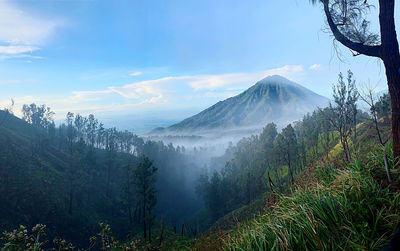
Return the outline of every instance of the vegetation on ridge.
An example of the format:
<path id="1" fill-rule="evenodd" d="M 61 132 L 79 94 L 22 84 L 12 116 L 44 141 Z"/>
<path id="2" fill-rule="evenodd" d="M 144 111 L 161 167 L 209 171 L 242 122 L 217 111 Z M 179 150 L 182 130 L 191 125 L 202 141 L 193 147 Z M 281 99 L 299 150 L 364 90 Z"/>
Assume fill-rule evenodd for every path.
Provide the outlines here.
<path id="1" fill-rule="evenodd" d="M 132 234 L 129 238 L 114 237 L 108 224 L 100 223 L 100 233 L 79 246 L 89 249 L 118 250 L 217 250 L 221 249 L 234 250 L 294 250 L 298 249 L 315 250 L 379 249 L 386 245 L 399 219 L 400 197 L 394 191 L 399 188 L 398 180 L 399 168 L 392 169 L 393 181 L 389 186 L 382 165 L 384 153 L 389 157 L 389 166 L 394 167 L 394 158 L 389 145 L 381 146 L 376 135 L 376 126 L 380 127 L 380 137 L 387 138 L 390 131 L 384 121 L 389 109 L 385 98 L 377 102 L 371 110 L 372 117 L 358 110 L 356 104 L 358 95 L 350 71 L 346 82 L 341 75 L 336 88 L 334 104 L 306 115 L 303 119 L 278 131 L 275 124 L 271 123 L 266 126 L 261 134 L 242 139 L 237 145 L 231 145 L 223 156 L 213 159 L 211 168 L 205 168 L 198 179 L 197 192 L 204 202 L 204 208 L 195 215 L 196 225 L 165 223 L 163 216 L 152 210 L 160 196 L 154 190 L 162 187 L 160 181 L 168 183 L 167 177 L 158 175 L 155 181 L 155 172 L 167 167 L 165 161 L 156 158 L 154 168 L 151 160 L 135 153 L 147 149 L 147 155 L 153 158 L 160 152 L 156 149 L 137 144 L 141 139 L 121 136 L 116 138 L 115 151 L 110 153 L 110 141 L 104 145 L 100 140 L 99 148 L 93 148 L 97 137 L 91 136 L 93 119 L 76 116 L 74 122 L 70 113 L 67 117 L 67 124 L 58 128 L 58 137 L 55 141 L 63 154 L 77 156 L 90 150 L 106 154 L 103 182 L 105 196 L 109 191 L 119 196 L 115 198 L 106 196 L 109 200 L 122 201 L 121 224 L 115 224 L 118 233 L 122 224 L 133 223 L 129 228 Z M 12 246 L 19 250 L 23 247 L 34 247 L 39 250 L 55 248 L 59 250 L 74 250 L 74 245 L 55 237 L 53 244 L 46 240 L 44 226 L 39 225 L 30 231 L 21 226 L 13 231 L 4 232 L 3 246 L 6 250 Z M 110 160 L 129 161 L 118 163 L 121 173 L 118 187 L 107 190 Z M 32 132 L 43 131 L 39 139 L 45 139 L 54 130 L 51 121 L 44 116 L 47 122 L 30 127 L 24 122 L 12 117 L 16 124 L 20 123 L 22 128 L 30 128 Z M 50 149 L 38 141 L 39 150 L 31 149 L 39 159 Z M 66 200 L 63 211 L 69 218 L 70 200 Z M 120 133 L 112 128 L 105 140 Z M 197 232 L 212 225 L 208 234 Z M 187 154 L 182 150 L 177 150 L 177 157 Z M 78 217 L 77 210 L 73 206 L 72 217 Z M 71 140 L 71 131 L 80 136 Z M 336 128 L 338 124 L 346 130 L 341 131 Z M 59 232 L 50 231 L 52 237 Z M 155 144 L 150 141 L 142 144 Z M 81 205 L 88 207 L 82 200 Z M 42 109 L 36 112 L 50 111 Z"/>

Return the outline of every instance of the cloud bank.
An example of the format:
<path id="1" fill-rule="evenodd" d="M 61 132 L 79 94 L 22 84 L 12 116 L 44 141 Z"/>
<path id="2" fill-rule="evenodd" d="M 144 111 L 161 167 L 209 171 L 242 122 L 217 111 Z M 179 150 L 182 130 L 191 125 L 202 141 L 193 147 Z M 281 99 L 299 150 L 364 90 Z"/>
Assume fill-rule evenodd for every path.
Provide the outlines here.
<path id="1" fill-rule="evenodd" d="M 54 33 L 57 28 L 64 24 L 59 20 L 55 20 L 50 18 L 38 17 L 21 9 L 11 1 L 5 0 L 0 1 L 0 43 L 2 44 L 0 47 L 0 58 L 27 57 L 34 51 L 40 50 L 40 46 L 44 44 Z"/>
<path id="2" fill-rule="evenodd" d="M 282 67 L 255 72 L 241 73 L 231 73 L 207 75 L 193 75 L 171 76 L 155 79 L 134 82 L 129 84 L 121 85 L 111 85 L 107 88 L 96 90 L 72 91 L 70 95 L 51 95 L 50 98 L 46 97 L 36 98 L 35 102 L 48 104 L 56 113 L 56 117 L 63 117 L 67 111 L 85 114 L 92 113 L 96 114 L 101 113 L 108 113 L 112 114 L 121 113 L 134 113 L 138 111 L 151 111 L 155 109 L 180 109 L 197 106 L 202 109 L 219 101 L 236 95 L 253 85 L 258 81 L 268 76 L 275 75 L 281 75 L 287 78 L 295 81 L 302 77 L 306 72 L 306 67 L 299 65 L 287 65 Z M 20 100 L 16 98 L 16 107 L 22 107 L 22 101 L 34 100 L 32 97 L 26 97 Z M 3 101 L 5 104 L 9 101 Z"/>

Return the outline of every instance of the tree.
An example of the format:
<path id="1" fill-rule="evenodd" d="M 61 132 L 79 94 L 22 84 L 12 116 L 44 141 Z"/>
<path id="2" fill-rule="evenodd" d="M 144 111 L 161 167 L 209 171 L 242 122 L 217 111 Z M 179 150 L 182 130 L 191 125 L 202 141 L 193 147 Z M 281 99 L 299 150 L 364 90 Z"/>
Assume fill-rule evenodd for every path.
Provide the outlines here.
<path id="1" fill-rule="evenodd" d="M 208 189 L 208 205 L 212 213 L 213 219 L 216 220 L 221 216 L 222 216 L 224 211 L 223 208 L 222 203 L 223 205 L 223 200 L 221 196 L 221 177 L 215 170 L 210 180 L 209 186 Z"/>
<path id="2" fill-rule="evenodd" d="M 375 106 L 378 117 L 378 118 L 389 117 L 389 116 L 391 113 L 391 109 L 390 104 L 391 102 L 390 97 L 388 94 L 384 94 L 378 99 L 380 100 L 376 102 Z"/>
<path id="3" fill-rule="evenodd" d="M 394 12 L 395 0 L 379 0 L 379 18 L 380 34 L 375 34 L 369 30 L 369 21 L 365 19 L 371 6 L 367 0 L 309 0 L 314 4 L 320 2 L 323 6 L 328 25 L 335 39 L 352 51 L 354 56 L 363 55 L 374 57 L 381 59 L 385 67 L 388 87 L 391 99 L 393 151 L 395 157 L 400 157 L 400 57 L 399 46 L 395 27 Z"/>
<path id="4" fill-rule="evenodd" d="M 318 155 L 318 146 L 319 136 L 321 125 L 321 124 L 316 121 L 315 118 L 315 113 L 311 114 L 313 115 L 308 114 L 304 116 L 302 124 L 301 132 L 304 136 L 305 137 L 304 142 L 305 140 L 306 145 L 314 146 L 314 156 L 317 157 Z"/>
<path id="5" fill-rule="evenodd" d="M 288 166 L 288 170 L 291 180 L 292 184 L 294 181 L 294 176 L 293 165 L 297 156 L 297 146 L 296 135 L 294 130 L 290 123 L 289 125 L 282 130 L 281 134 L 278 135 L 275 140 L 275 148 L 277 153 L 280 157 L 280 160 Z"/>
<path id="6" fill-rule="evenodd" d="M 132 188 L 132 183 L 131 179 L 132 173 L 132 169 L 131 165 L 127 165 L 125 166 L 126 172 L 126 180 L 125 184 L 123 184 L 124 197 L 125 203 L 127 207 L 128 215 L 129 219 L 129 223 L 130 227 L 133 223 L 132 210 L 134 199 Z"/>
<path id="7" fill-rule="evenodd" d="M 85 118 L 79 114 L 76 114 L 74 122 L 77 133 L 78 139 L 79 140 L 83 139 L 84 134 L 84 130 L 86 121 L 86 118 Z"/>
<path id="8" fill-rule="evenodd" d="M 98 120 L 96 119 L 95 118 L 93 114 L 90 114 L 87 120 L 86 129 L 88 139 L 90 146 L 94 147 L 95 143 L 96 136 L 96 132 L 98 125 Z"/>
<path id="9" fill-rule="evenodd" d="M 345 81 L 342 73 L 339 74 L 338 83 L 333 86 L 333 95 L 335 106 L 333 106 L 330 102 L 329 109 L 325 110 L 320 110 L 324 115 L 330 122 L 333 128 L 335 128 L 339 133 L 340 141 L 344 150 L 345 158 L 347 162 L 351 161 L 350 151 L 348 142 L 350 137 L 355 130 L 356 124 L 357 107 L 356 105 L 359 95 L 354 81 L 352 72 L 348 70 L 347 83 Z"/>
<path id="10" fill-rule="evenodd" d="M 114 128 L 106 129 L 105 133 L 105 137 L 106 143 L 105 142 L 107 161 L 106 159 L 107 168 L 107 172 L 106 191 L 106 195 L 109 196 L 109 191 L 112 171 L 114 168 L 116 160 L 117 148 L 117 141 L 116 137 L 117 131 L 115 127 Z"/>
<path id="11" fill-rule="evenodd" d="M 386 144 L 387 140 L 383 140 L 379 126 L 379 119 L 378 110 L 376 104 L 377 104 L 376 99 L 374 92 L 375 91 L 371 88 L 367 88 L 369 89 L 363 93 L 360 97 L 370 108 L 370 111 L 371 119 L 374 124 L 378 137 L 380 143 L 383 147 Z"/>
<path id="12" fill-rule="evenodd" d="M 67 128 L 67 143 L 70 153 L 71 154 L 72 154 L 73 148 L 73 144 L 75 136 L 75 129 L 73 125 L 73 122 L 74 114 L 70 112 L 68 112 L 66 116 Z"/>
<path id="13" fill-rule="evenodd" d="M 266 156 L 267 165 L 270 166 L 270 160 L 269 156 L 271 155 L 273 148 L 273 143 L 278 133 L 277 134 L 277 129 L 275 124 L 273 123 L 269 123 L 263 130 L 261 134 L 260 135 L 260 139 L 262 146 L 264 152 Z"/>
<path id="14" fill-rule="evenodd" d="M 37 127 L 41 127 L 46 128 L 53 120 L 52 116 L 54 115 L 54 112 L 52 112 L 50 107 L 47 107 L 44 105 L 37 106 L 35 103 L 29 104 L 31 105 L 24 104 L 22 110 L 23 115 L 23 119 L 27 122 Z"/>
<path id="15" fill-rule="evenodd" d="M 156 204 L 155 187 L 156 175 L 157 169 L 149 158 L 143 155 L 139 159 L 136 167 L 133 171 L 133 183 L 135 187 L 135 191 L 139 202 L 141 206 L 143 219 L 143 231 L 144 239 L 148 238 L 147 237 L 147 223 L 149 224 L 148 228 L 149 232 L 149 239 L 151 242 L 151 229 L 153 218 L 152 210 Z"/>

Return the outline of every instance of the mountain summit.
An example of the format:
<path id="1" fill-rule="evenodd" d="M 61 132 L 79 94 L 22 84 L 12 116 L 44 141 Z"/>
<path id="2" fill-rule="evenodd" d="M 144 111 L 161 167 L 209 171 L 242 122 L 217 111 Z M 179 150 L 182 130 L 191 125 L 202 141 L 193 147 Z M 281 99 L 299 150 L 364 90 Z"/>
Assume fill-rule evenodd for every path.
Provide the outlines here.
<path id="1" fill-rule="evenodd" d="M 273 122 L 280 126 L 302 118 L 306 113 L 314 111 L 318 107 L 322 107 L 327 105 L 330 100 L 313 92 L 281 76 L 275 75 L 264 78 L 245 91 L 238 95 L 219 102 L 203 111 L 197 114 L 167 128 L 166 131 L 174 134 L 179 133 L 191 133 L 195 132 L 219 130 L 219 129 L 260 128 L 264 127 L 268 122 Z"/>

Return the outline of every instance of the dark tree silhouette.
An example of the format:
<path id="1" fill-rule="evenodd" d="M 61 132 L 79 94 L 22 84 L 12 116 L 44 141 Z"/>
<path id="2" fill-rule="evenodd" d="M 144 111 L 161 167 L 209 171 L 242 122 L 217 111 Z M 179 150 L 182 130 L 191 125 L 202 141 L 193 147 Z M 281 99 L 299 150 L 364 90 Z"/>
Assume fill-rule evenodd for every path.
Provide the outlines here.
<path id="1" fill-rule="evenodd" d="M 153 218 L 152 210 L 156 204 L 155 187 L 156 176 L 157 168 L 155 167 L 150 159 L 143 155 L 139 158 L 138 163 L 136 167 L 133 171 L 133 184 L 134 184 L 139 203 L 141 206 L 143 217 L 143 231 L 144 239 L 148 238 L 147 237 L 147 232 L 150 242 L 151 240 L 151 229 Z"/>

